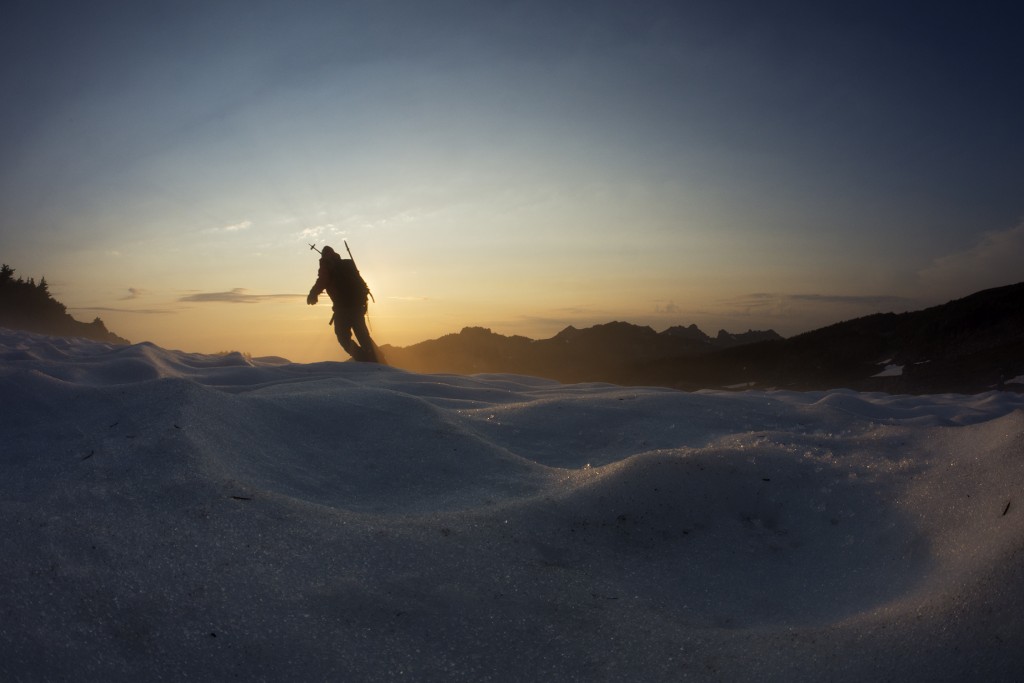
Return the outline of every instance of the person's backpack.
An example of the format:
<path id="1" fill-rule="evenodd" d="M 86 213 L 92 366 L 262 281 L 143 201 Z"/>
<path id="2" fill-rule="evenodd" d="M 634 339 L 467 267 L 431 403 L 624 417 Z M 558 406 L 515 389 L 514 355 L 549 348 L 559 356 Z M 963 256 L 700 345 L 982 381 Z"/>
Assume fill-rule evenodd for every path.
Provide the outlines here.
<path id="1" fill-rule="evenodd" d="M 340 258 L 340 255 L 330 261 L 330 272 L 332 282 L 347 305 L 365 306 L 369 289 L 352 260 Z"/>

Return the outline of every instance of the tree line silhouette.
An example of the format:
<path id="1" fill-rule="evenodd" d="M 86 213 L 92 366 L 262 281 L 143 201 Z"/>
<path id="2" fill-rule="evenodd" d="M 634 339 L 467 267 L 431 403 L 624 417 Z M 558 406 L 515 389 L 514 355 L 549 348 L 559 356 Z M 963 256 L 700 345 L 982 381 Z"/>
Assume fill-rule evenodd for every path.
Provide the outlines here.
<path id="1" fill-rule="evenodd" d="M 101 319 L 97 317 L 89 324 L 74 319 L 67 311 L 66 306 L 52 297 L 45 276 L 41 277 L 38 283 L 32 278 L 14 277 L 16 270 L 3 263 L 0 267 L 0 326 L 59 336 L 77 336 L 111 343 L 126 344 L 130 342 L 108 330 Z"/>

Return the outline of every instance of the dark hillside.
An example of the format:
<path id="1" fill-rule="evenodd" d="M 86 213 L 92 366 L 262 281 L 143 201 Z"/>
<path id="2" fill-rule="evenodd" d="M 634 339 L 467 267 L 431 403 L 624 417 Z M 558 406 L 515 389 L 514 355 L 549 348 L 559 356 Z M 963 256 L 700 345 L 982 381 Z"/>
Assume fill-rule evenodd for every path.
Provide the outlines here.
<path id="1" fill-rule="evenodd" d="M 619 321 L 584 329 L 569 327 L 550 339 L 534 341 L 523 337 L 505 337 L 482 328 L 466 328 L 462 332 L 404 348 L 384 347 L 391 364 L 419 372 L 532 374 L 565 382 L 605 381 L 620 384 L 666 386 L 689 390 L 708 388 L 780 388 L 810 390 L 837 388 L 898 393 L 976 393 L 999 387 L 1024 390 L 1024 384 L 1004 385 L 1006 380 L 1024 375 L 1024 283 L 989 290 L 917 312 L 876 314 L 838 323 L 784 340 L 772 331 L 708 336 L 693 325 L 673 327 L 661 332 Z"/>
<path id="2" fill-rule="evenodd" d="M 739 385 L 801 389 L 848 388 L 859 390 L 916 393 L 954 392 L 974 393 L 1002 386 L 1004 380 L 1024 374 L 1024 283 L 989 290 L 917 312 L 876 314 L 840 323 L 780 341 L 762 343 L 724 350 L 701 359 L 679 358 L 656 364 L 639 364 L 636 368 L 637 379 L 686 388 Z"/>
<path id="3" fill-rule="evenodd" d="M 38 284 L 32 279 L 14 278 L 15 270 L 4 264 L 0 270 L 0 326 L 58 336 L 81 337 L 117 344 L 127 344 L 129 341 L 110 332 L 98 317 L 90 323 L 79 322 L 66 312 L 66 307 L 51 296 L 45 277 L 40 279 Z"/>

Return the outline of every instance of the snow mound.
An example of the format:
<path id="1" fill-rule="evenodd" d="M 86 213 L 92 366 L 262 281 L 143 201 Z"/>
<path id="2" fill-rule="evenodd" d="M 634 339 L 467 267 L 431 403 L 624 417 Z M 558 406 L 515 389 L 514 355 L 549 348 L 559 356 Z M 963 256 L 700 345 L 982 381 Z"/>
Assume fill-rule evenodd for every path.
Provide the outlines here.
<path id="1" fill-rule="evenodd" d="M 6 680 L 231 678 L 341 680 L 824 680 L 1012 680 L 1024 672 L 1024 409 L 1024 396 L 1012 393 L 910 397 L 848 392 L 682 392 L 599 384 L 565 385 L 530 377 L 422 375 L 357 363 L 290 364 L 282 358 L 192 354 L 141 344 L 125 347 L 0 330 L 1 513 L 0 678 Z"/>

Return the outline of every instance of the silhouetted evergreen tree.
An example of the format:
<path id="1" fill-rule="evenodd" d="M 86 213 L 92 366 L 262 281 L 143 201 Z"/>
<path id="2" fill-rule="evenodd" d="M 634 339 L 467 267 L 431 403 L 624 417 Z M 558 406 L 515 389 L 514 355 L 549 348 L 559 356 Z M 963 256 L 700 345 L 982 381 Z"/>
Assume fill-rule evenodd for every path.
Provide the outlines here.
<path id="1" fill-rule="evenodd" d="M 45 275 L 37 284 L 33 278 L 26 279 L 14 277 L 16 270 L 3 263 L 0 267 L 0 326 L 60 336 L 76 336 L 114 343 L 128 343 L 128 341 L 110 332 L 98 317 L 91 323 L 85 323 L 75 320 L 67 311 L 66 306 L 51 297 Z"/>

